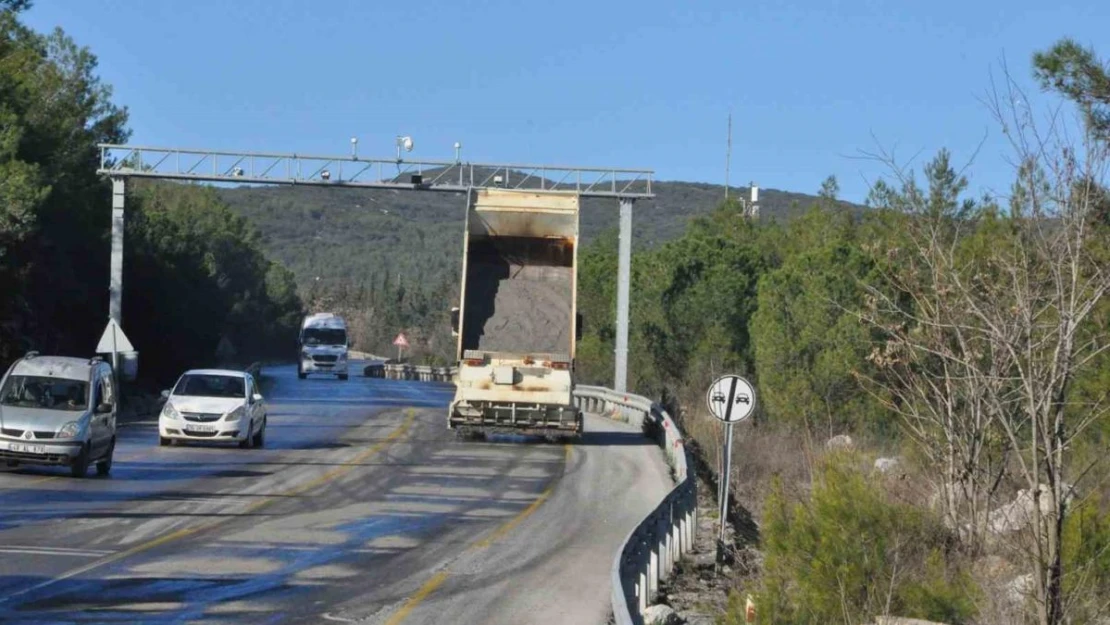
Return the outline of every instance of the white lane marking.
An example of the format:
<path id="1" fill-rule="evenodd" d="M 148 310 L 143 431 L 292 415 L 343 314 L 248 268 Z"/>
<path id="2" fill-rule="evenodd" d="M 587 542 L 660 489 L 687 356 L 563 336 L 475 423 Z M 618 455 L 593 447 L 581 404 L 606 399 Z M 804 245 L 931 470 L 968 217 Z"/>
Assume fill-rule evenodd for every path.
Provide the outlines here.
<path id="1" fill-rule="evenodd" d="M 26 554 L 64 556 L 77 557 L 102 557 L 115 553 L 112 551 L 81 549 L 74 549 L 50 547 L 28 546 L 11 546 L 9 545 L 0 547 L 0 553 Z"/>
<path id="2" fill-rule="evenodd" d="M 342 617 L 334 616 L 329 613 L 324 613 L 321 615 L 324 620 L 336 622 L 349 623 L 355 623 L 356 621 L 352 619 Z"/>

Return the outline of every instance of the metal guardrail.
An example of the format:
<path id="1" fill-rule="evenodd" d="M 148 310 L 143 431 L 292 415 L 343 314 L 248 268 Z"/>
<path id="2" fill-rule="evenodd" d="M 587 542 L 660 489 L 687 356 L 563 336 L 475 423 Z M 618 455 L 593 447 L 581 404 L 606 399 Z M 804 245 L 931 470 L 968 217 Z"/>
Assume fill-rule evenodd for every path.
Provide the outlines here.
<path id="1" fill-rule="evenodd" d="M 660 503 L 629 535 L 617 552 L 611 571 L 611 601 L 616 625 L 642 625 L 644 611 L 658 591 L 659 583 L 670 575 L 677 560 L 693 549 L 697 517 L 696 478 L 690 469 L 693 465 L 680 430 L 662 406 L 638 395 L 617 392 L 606 388 L 578 385 L 575 391 L 575 401 L 582 410 L 642 427 L 646 435 L 655 439 L 665 452 L 677 484 Z"/>
<path id="2" fill-rule="evenodd" d="M 431 382 L 449 382 L 453 380 L 457 369 L 456 367 L 435 367 L 404 364 L 372 364 L 365 367 L 363 374 L 367 377 L 397 380 L 409 380 Z"/>

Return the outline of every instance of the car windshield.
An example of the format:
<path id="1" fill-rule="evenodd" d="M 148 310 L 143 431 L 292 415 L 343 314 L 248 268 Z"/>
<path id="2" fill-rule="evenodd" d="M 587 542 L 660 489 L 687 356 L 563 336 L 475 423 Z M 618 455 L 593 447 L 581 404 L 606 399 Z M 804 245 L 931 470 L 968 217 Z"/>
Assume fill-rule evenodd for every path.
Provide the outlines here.
<path id="1" fill-rule="evenodd" d="M 173 394 L 177 396 L 230 398 L 245 398 L 245 378 L 213 374 L 189 374 L 182 377 L 175 388 Z"/>
<path id="2" fill-rule="evenodd" d="M 346 333 L 344 329 L 322 328 L 305 328 L 303 335 L 303 343 L 306 345 L 346 345 Z"/>
<path id="3" fill-rule="evenodd" d="M 48 377 L 10 375 L 0 391 L 0 403 L 9 406 L 74 411 L 82 411 L 87 409 L 88 395 L 88 385 L 87 381 Z"/>

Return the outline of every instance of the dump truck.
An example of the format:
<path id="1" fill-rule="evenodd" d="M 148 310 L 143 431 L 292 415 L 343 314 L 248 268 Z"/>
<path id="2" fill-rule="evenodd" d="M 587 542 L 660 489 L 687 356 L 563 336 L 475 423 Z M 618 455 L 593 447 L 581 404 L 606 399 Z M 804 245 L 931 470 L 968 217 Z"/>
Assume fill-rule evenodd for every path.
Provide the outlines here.
<path id="1" fill-rule="evenodd" d="M 582 326 L 576 307 L 577 251 L 579 220 L 579 197 L 575 193 L 529 190 L 481 189 L 468 192 L 460 302 L 452 311 L 453 332 L 457 337 L 457 361 L 456 392 L 449 410 L 448 427 L 467 434 L 510 432 L 555 437 L 581 434 L 583 426 L 582 412 L 573 403 L 575 350 Z"/>

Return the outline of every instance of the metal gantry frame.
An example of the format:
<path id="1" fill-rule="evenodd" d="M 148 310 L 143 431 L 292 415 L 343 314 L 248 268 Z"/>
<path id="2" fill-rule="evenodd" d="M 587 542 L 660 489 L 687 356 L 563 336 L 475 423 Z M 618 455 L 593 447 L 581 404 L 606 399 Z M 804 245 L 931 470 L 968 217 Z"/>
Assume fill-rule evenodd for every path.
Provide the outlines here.
<path id="1" fill-rule="evenodd" d="M 492 188 L 573 191 L 584 197 L 651 199 L 652 170 L 504 163 L 474 163 L 461 161 L 413 160 L 398 158 L 362 158 L 355 156 L 304 155 L 295 153 L 241 152 L 107 144 L 100 144 L 99 174 L 115 177 L 138 177 L 246 184 L 276 184 L 463 192 L 471 188 Z"/>
<path id="2" fill-rule="evenodd" d="M 240 184 L 303 185 L 324 187 L 462 192 L 484 188 L 573 192 L 583 197 L 619 199 L 620 208 L 620 231 L 614 389 L 623 393 L 627 388 L 632 209 L 635 200 L 652 198 L 653 170 L 547 165 L 404 159 L 399 149 L 397 158 L 363 158 L 356 155 L 339 156 L 190 149 L 100 143 L 100 160 L 97 173 L 112 178 L 113 203 L 110 291 L 110 317 L 122 326 L 122 277 L 125 187 L 127 178 L 143 178 Z"/>

